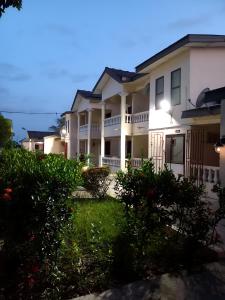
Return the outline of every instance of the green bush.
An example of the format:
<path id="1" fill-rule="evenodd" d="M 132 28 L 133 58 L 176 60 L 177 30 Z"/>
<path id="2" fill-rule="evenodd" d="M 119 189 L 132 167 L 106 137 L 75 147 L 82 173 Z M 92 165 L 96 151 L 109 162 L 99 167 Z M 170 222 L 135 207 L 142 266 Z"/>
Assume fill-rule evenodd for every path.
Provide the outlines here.
<path id="1" fill-rule="evenodd" d="M 59 234 L 63 225 L 68 218 L 70 213 L 67 207 L 67 200 L 76 186 L 81 183 L 81 174 L 80 170 L 81 166 L 76 161 L 66 160 L 61 155 L 45 155 L 37 153 L 33 153 L 22 149 L 14 149 L 10 150 L 3 150 L 0 157 L 0 228 L 1 239 L 5 241 L 1 252 L 4 262 L 0 271 L 0 287 L 7 299 L 16 295 L 20 295 L 24 299 L 40 298 L 42 296 L 48 299 L 56 297 L 60 274 L 57 267 L 57 257 L 60 244 L 60 239 Z"/>
<path id="2" fill-rule="evenodd" d="M 134 251 L 137 255 L 136 260 L 139 256 L 143 259 L 158 257 L 154 253 L 164 253 L 159 249 L 173 249 L 173 245 L 180 245 L 179 250 L 182 258 L 183 256 L 182 252 L 185 248 L 196 249 L 201 243 L 206 244 L 209 242 L 209 236 L 212 229 L 212 218 L 206 205 L 202 198 L 204 190 L 203 186 L 196 186 L 194 181 L 188 179 L 180 176 L 176 177 L 171 170 L 166 167 L 158 173 L 155 172 L 153 163 L 150 159 L 142 165 L 140 169 L 128 168 L 128 172 L 118 171 L 116 181 L 116 191 L 121 201 L 126 206 L 126 211 L 127 221 L 130 233 L 133 237 L 136 250 Z M 164 260 L 165 264 L 170 263 L 171 259 L 167 256 L 169 258 Z M 170 228 L 170 234 L 165 234 L 166 228 Z"/>
<path id="3" fill-rule="evenodd" d="M 94 167 L 88 169 L 84 172 L 83 173 L 84 185 L 91 193 L 94 198 L 103 199 L 106 197 L 108 189 L 110 184 L 109 173 L 109 169 L 105 167 Z"/>

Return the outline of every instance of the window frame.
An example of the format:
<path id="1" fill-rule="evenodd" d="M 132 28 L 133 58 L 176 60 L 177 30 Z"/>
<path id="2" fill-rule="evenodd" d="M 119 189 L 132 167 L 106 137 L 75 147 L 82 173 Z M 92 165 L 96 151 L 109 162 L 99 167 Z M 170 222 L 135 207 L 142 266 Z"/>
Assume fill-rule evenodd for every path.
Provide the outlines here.
<path id="1" fill-rule="evenodd" d="M 170 80 L 171 78 L 171 106 L 173 106 L 180 105 L 181 103 L 181 68 L 178 68 L 174 70 L 171 73 Z M 172 77 L 175 72 L 178 72 L 178 70 L 180 75 L 179 78 L 179 85 L 175 86 L 173 86 L 173 84 Z M 179 88 L 179 103 L 175 103 L 174 105 L 173 101 L 173 92 L 174 90 L 178 90 Z"/>
<path id="2" fill-rule="evenodd" d="M 155 79 L 155 108 L 156 110 L 160 109 L 160 101 L 163 100 L 164 96 L 165 88 L 165 83 L 164 76 L 161 76 Z M 157 90 L 157 82 L 159 82 L 159 80 L 163 80 L 163 92 L 158 93 Z M 162 94 L 162 99 L 161 97 Z"/>

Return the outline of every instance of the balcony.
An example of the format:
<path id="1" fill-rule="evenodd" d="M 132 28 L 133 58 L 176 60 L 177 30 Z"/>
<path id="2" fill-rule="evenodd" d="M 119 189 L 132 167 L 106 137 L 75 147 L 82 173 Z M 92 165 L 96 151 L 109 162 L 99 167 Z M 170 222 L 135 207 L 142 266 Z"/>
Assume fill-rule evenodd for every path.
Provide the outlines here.
<path id="1" fill-rule="evenodd" d="M 92 123 L 91 126 L 91 138 L 97 139 L 100 138 L 100 125 L 96 123 Z M 81 125 L 79 130 L 80 138 L 81 139 L 87 139 L 88 137 L 88 124 L 84 124 L 86 125 Z"/>
<path id="2" fill-rule="evenodd" d="M 125 119 L 124 130 L 125 128 L 126 135 L 131 135 L 132 131 L 135 134 L 147 134 L 148 129 L 149 111 L 144 111 L 146 112 L 142 112 L 134 114 L 125 114 Z M 104 119 L 105 135 L 107 137 L 114 136 L 118 136 L 120 133 L 121 115 L 112 116 L 112 117 Z"/>

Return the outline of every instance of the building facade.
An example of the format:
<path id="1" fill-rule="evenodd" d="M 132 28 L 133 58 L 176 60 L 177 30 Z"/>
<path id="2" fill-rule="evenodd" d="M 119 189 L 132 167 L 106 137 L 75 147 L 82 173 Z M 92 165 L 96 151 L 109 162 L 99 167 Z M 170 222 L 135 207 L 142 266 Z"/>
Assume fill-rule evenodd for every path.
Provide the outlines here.
<path id="1" fill-rule="evenodd" d="M 221 181 L 225 186 L 225 147 L 219 147 L 215 153 L 214 145 L 222 142 L 225 135 L 225 112 L 224 107 L 225 87 L 225 36 L 217 35 L 187 35 L 137 66 L 135 72 L 131 72 L 109 68 L 105 68 L 92 91 L 78 90 L 70 111 L 64 114 L 66 122 L 65 133 L 62 137 L 67 145 L 66 149 L 69 158 L 85 154 L 92 155 L 94 164 L 99 165 L 108 165 L 114 173 L 119 169 L 125 170 L 128 158 L 134 167 L 139 167 L 143 159 L 152 158 L 157 170 L 163 167 L 165 163 L 177 174 L 194 177 L 196 181 L 206 184 L 209 198 L 212 185 Z"/>

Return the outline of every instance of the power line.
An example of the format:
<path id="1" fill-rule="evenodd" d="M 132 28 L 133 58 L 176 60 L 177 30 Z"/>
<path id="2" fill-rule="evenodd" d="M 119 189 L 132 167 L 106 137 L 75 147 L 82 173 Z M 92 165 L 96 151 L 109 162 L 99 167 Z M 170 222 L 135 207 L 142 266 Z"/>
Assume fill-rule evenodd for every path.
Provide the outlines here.
<path id="1" fill-rule="evenodd" d="M 16 114 L 20 114 L 33 115 L 60 115 L 63 113 L 53 112 L 32 112 L 16 111 L 0 111 L 0 113 Z"/>

